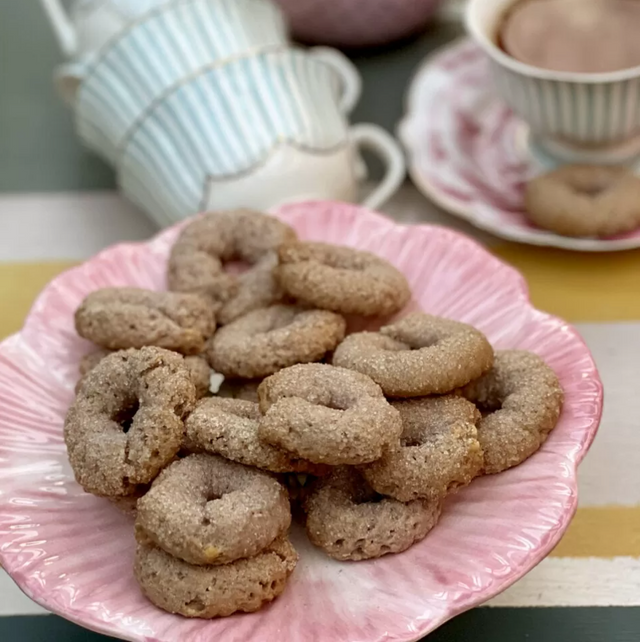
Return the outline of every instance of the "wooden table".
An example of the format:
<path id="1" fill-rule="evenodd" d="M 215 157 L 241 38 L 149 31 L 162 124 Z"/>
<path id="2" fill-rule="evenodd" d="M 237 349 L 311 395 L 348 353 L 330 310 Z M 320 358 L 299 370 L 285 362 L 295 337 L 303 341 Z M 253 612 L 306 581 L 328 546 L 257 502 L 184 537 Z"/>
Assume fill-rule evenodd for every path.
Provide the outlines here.
<path id="1" fill-rule="evenodd" d="M 606 406 L 600 433 L 580 472 L 580 507 L 571 528 L 555 551 L 536 569 L 484 608 L 464 614 L 429 637 L 429 642 L 464 640 L 522 642 L 636 642 L 640 637 L 640 397 L 638 383 L 640 356 L 640 252 L 599 255 L 584 255 L 504 243 L 480 233 L 430 204 L 408 184 L 385 209 L 387 214 L 407 223 L 434 222 L 455 227 L 488 245 L 494 252 L 517 267 L 528 279 L 535 305 L 576 323 L 596 357 L 606 389 Z M 148 238 L 156 229 L 144 215 L 115 194 L 112 171 L 77 145 L 70 115 L 52 91 L 51 74 L 60 57 L 37 1 L 0 0 L 0 36 L 3 52 L 0 68 L 0 239 L 0 339 L 18 329 L 36 293 L 58 272 L 114 242 Z M 378 122 L 393 131 L 402 114 L 404 91 L 414 69 L 428 52 L 459 34 L 459 25 L 439 24 L 416 40 L 388 49 L 360 53 L 353 57 L 364 78 L 364 97 L 352 120 Z M 8 642 L 97 640 L 102 638 L 54 617 L 41 617 L 42 611 L 21 594 L 6 575 L 0 573 L 0 640 Z"/>

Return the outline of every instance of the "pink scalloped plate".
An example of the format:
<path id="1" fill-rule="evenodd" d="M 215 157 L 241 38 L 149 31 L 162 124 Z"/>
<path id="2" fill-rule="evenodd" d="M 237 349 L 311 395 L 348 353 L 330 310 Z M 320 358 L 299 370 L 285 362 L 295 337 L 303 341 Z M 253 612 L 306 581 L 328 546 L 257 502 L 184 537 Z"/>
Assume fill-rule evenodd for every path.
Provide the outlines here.
<path id="1" fill-rule="evenodd" d="M 485 55 L 476 44 L 465 38 L 448 45 L 427 57 L 414 77 L 407 95 L 406 114 L 399 127 L 399 134 L 407 153 L 409 174 L 419 190 L 444 209 L 481 229 L 503 238 L 532 245 L 556 247 L 578 251 L 599 252 L 620 251 L 640 247 L 640 227 L 620 236 L 605 238 L 574 238 L 562 236 L 537 227 L 528 221 L 523 205 L 524 183 L 542 171 L 554 168 L 553 162 L 529 143 L 528 127 L 499 98 L 493 89 L 488 62 Z"/>
<path id="2" fill-rule="evenodd" d="M 576 469 L 595 435 L 602 411 L 602 386 L 590 352 L 572 326 L 531 307 L 523 277 L 468 238 L 447 229 L 429 226 L 404 227 L 363 208 L 340 203 L 316 202 L 284 206 L 277 215 L 294 226 L 302 238 L 344 244 L 374 252 L 390 260 L 407 275 L 415 294 L 411 307 L 472 323 L 486 333 L 496 348 L 523 348 L 540 354 L 557 372 L 567 396 L 560 422 L 540 451 L 524 464 L 501 475 L 481 478 L 447 502 L 441 522 L 424 541 L 402 554 L 362 563 L 336 563 L 308 544 L 300 531 L 292 534 L 301 559 L 286 591 L 278 600 L 258 613 L 211 621 L 188 620 L 159 611 L 142 596 L 132 574 L 134 539 L 131 521 L 105 500 L 84 493 L 74 480 L 63 443 L 63 419 L 73 396 L 79 358 L 91 347 L 74 333 L 73 312 L 86 294 L 100 287 L 131 285 L 154 289 L 164 289 L 166 258 L 179 228 L 170 228 L 147 243 L 116 245 L 54 279 L 38 297 L 21 331 L 0 345 L 0 561 L 22 590 L 45 608 L 88 628 L 126 640 L 174 642 L 233 642 L 294 640 L 298 642 L 372 642 L 417 640 L 460 612 L 480 604 L 502 591 L 544 558 L 559 540 L 575 512 L 577 497 Z"/>

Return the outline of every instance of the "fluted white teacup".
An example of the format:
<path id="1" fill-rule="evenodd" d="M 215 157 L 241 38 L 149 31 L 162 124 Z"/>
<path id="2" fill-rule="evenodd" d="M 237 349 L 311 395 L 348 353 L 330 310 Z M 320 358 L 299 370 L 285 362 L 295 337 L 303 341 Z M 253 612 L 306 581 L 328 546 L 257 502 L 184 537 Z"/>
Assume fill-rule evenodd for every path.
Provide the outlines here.
<path id="1" fill-rule="evenodd" d="M 360 76 L 351 62 L 341 53 L 332 49 L 319 47 L 304 51 L 286 47 L 262 49 L 257 52 L 249 51 L 239 55 L 202 64 L 199 60 L 178 65 L 166 64 L 162 49 L 158 49 L 157 56 L 151 56 L 142 61 L 135 55 L 135 49 L 130 49 L 111 60 L 109 54 L 97 59 L 82 72 L 73 104 L 77 133 L 86 145 L 112 163 L 116 161 L 120 149 L 133 130 L 149 110 L 177 87 L 214 69 L 220 69 L 220 83 L 233 83 L 240 99 L 246 88 L 236 77 L 230 78 L 225 70 L 253 69 L 251 92 L 260 87 L 261 74 L 276 68 L 287 74 L 281 79 L 280 86 L 289 87 L 294 93 L 298 84 L 313 83 L 315 79 L 304 74 L 319 74 L 331 89 L 332 105 L 345 115 L 351 111 L 359 98 L 361 90 Z M 65 75 L 64 82 L 68 83 L 69 76 Z M 201 102 L 208 98 L 203 93 Z M 73 63 L 73 71 L 79 66 Z"/>
<path id="2" fill-rule="evenodd" d="M 310 198 L 327 198 L 352 201 L 359 200 L 359 149 L 368 148 L 380 157 L 386 168 L 384 179 L 364 201 L 369 206 L 379 206 L 397 189 L 404 176 L 403 155 L 391 136 L 374 125 L 350 127 L 336 94 L 336 75 L 333 68 L 303 51 L 289 49 L 287 57 L 273 51 L 239 58 L 221 65 L 212 65 L 196 76 L 185 79 L 160 97 L 136 123 L 122 143 L 117 164 L 119 184 L 125 194 L 163 224 L 172 223 L 202 209 L 244 206 L 266 209 L 288 201 Z"/>
<path id="3" fill-rule="evenodd" d="M 172 0 L 130 24 L 95 54 L 82 60 L 63 65 L 55 75 L 56 84 L 63 97 L 75 109 L 78 134 L 86 144 L 109 161 L 114 162 L 118 147 L 144 111 L 165 92 L 177 83 L 199 74 L 204 68 L 214 64 L 222 65 L 236 58 L 270 52 L 271 58 L 291 56 L 278 14 L 270 3 L 262 0 Z M 339 51 L 319 46 L 308 53 L 333 68 L 336 91 L 343 111 L 350 111 L 359 98 L 361 90 L 360 76 L 351 62 Z M 275 19 L 265 21 L 265 15 Z"/>
<path id="4" fill-rule="evenodd" d="M 508 55 L 498 46 L 496 36 L 506 10 L 513 5 L 514 0 L 469 0 L 466 12 L 467 30 L 487 54 L 498 93 L 505 101 L 529 126 L 532 147 L 557 162 L 594 162 L 615 163 L 628 162 L 640 155 L 640 67 L 605 73 L 579 73 L 556 71 L 539 68 L 523 63 Z"/>

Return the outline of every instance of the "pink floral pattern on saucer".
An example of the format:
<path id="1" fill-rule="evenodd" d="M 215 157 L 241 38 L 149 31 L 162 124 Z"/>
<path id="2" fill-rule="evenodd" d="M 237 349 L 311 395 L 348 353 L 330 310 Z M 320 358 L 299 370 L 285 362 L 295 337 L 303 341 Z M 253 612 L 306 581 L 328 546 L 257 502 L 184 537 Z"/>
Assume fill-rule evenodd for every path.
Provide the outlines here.
<path id="1" fill-rule="evenodd" d="M 448 229 L 430 226 L 404 227 L 360 207 L 339 203 L 317 202 L 286 206 L 277 215 L 294 226 L 302 238 L 339 243 L 373 251 L 390 260 L 407 275 L 415 294 L 411 307 L 473 323 L 483 330 L 497 348 L 524 348 L 540 354 L 558 373 L 567 397 L 560 423 L 540 451 L 523 465 L 500 475 L 480 479 L 448 501 L 441 522 L 425 540 L 403 554 L 363 563 L 337 563 L 312 547 L 298 530 L 292 535 L 302 559 L 282 597 L 259 613 L 212 621 L 188 620 L 159 611 L 142 596 L 132 574 L 134 540 L 131 520 L 103 499 L 85 494 L 73 479 L 63 443 L 63 418 L 72 399 L 79 358 L 91 347 L 74 333 L 73 311 L 86 294 L 103 286 L 134 285 L 155 289 L 164 288 L 166 259 L 179 228 L 169 229 L 147 243 L 116 245 L 53 280 L 38 297 L 21 332 L 0 344 L 0 562 L 27 595 L 50 610 L 87 627 L 123 639 L 150 642 L 237 642 L 278 640 L 352 642 L 412 641 L 420 638 L 451 617 L 492 597 L 532 568 L 556 545 L 571 519 L 577 503 L 576 469 L 595 435 L 602 411 L 602 387 L 593 359 L 577 332 L 564 322 L 532 308 L 523 278 L 473 241 Z"/>
<path id="2" fill-rule="evenodd" d="M 640 228 L 620 236 L 602 239 L 564 237 L 536 227 L 529 222 L 523 210 L 523 185 L 528 179 L 541 171 L 544 159 L 534 158 L 529 149 L 527 128 L 493 92 L 488 63 L 484 54 L 473 42 L 464 39 L 446 47 L 428 58 L 414 77 L 407 98 L 407 113 L 399 128 L 399 135 L 407 151 L 409 171 L 414 182 L 423 193 L 445 209 L 482 229 L 504 238 L 523 243 L 582 251 L 614 251 L 640 247 Z"/>

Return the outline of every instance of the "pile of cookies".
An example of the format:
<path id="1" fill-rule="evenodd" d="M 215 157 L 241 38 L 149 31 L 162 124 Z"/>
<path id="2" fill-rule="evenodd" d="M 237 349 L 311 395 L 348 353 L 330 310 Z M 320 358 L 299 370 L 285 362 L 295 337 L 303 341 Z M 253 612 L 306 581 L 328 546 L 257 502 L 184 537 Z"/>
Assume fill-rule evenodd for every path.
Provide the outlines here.
<path id="1" fill-rule="evenodd" d="M 412 291 L 400 271 L 374 254 L 321 243 L 299 241 L 291 228 L 275 218 L 249 211 L 208 213 L 185 227 L 173 248 L 168 263 L 168 292 L 152 292 L 131 288 L 109 288 L 89 294 L 75 314 L 77 332 L 100 348 L 83 359 L 76 397 L 65 422 L 65 440 L 75 477 L 87 492 L 108 498 L 134 513 L 137 545 L 135 574 L 146 597 L 162 609 L 187 616 L 208 618 L 256 610 L 282 592 L 298 558 L 287 536 L 293 513 L 302 520 L 312 543 L 337 560 L 364 560 L 402 551 L 424 538 L 438 522 L 445 497 L 480 475 L 497 473 L 521 463 L 538 449 L 557 422 L 564 397 L 556 375 L 538 356 L 524 351 L 494 351 L 482 332 L 463 323 L 416 312 L 389 322 L 408 303 Z M 348 333 L 348 323 L 360 318 L 379 319 L 380 330 Z M 243 273 L 233 269 L 234 260 L 249 266 Z"/>

